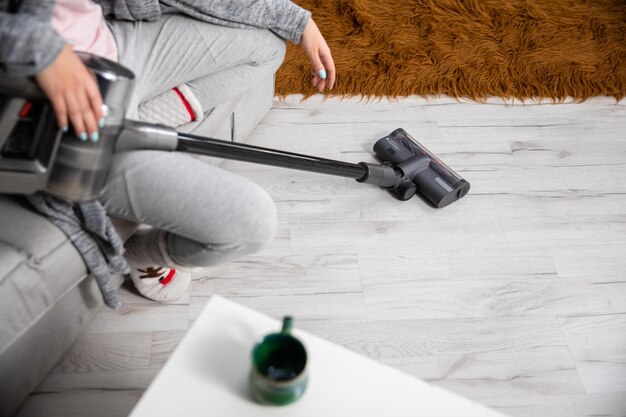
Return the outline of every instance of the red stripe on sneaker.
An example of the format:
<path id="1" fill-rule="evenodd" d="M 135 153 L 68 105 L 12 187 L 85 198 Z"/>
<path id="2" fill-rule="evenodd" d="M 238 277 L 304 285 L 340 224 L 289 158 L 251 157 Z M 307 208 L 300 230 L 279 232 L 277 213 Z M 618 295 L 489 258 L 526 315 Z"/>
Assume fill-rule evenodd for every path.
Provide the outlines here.
<path id="1" fill-rule="evenodd" d="M 166 285 L 168 284 L 176 273 L 176 270 L 174 269 L 170 269 L 169 273 L 167 275 L 164 279 L 160 281 L 160 284 L 165 286 Z"/>
<path id="2" fill-rule="evenodd" d="M 188 112 L 192 121 L 196 121 L 196 117 L 194 112 L 189 103 L 182 93 L 181 93 L 177 87 L 174 87 L 172 90 L 177 94 Z"/>

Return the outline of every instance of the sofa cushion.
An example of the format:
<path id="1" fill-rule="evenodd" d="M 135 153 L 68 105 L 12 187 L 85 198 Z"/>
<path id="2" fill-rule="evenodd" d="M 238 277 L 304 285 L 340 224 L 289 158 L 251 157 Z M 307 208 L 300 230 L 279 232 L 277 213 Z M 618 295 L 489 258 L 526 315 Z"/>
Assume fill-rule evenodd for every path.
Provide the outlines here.
<path id="1" fill-rule="evenodd" d="M 4 318 L 0 323 L 0 355 L 5 348 L 53 305 L 63 295 L 85 277 L 87 271 L 82 259 L 70 241 L 59 229 L 29 207 L 23 198 L 14 196 L 0 195 L 0 314 Z"/>
<path id="2" fill-rule="evenodd" d="M 0 195 L 0 240 L 8 243 L 19 251 L 30 254 L 37 258 L 43 257 L 67 240 L 63 232 L 56 227 L 39 214 L 35 212 L 24 198 L 18 196 Z"/>
<path id="3" fill-rule="evenodd" d="M 0 327 L 0 350 L 5 348 L 37 319 L 52 304 L 53 298 L 36 269 L 31 266 L 26 256 L 5 243 L 0 243 L 0 314 L 3 318 Z"/>

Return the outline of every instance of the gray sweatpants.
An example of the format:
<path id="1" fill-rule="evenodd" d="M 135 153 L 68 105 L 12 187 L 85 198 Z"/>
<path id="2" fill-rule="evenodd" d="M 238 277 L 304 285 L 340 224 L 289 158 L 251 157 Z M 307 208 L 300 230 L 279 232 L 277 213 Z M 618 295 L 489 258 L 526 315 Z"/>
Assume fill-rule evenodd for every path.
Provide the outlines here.
<path id="1" fill-rule="evenodd" d="M 182 266 L 214 266 L 257 251 L 273 239 L 276 226 L 276 210 L 273 200 L 263 189 L 241 176 L 213 166 L 186 154 L 155 151 L 135 151 L 116 155 L 101 201 L 109 214 L 156 227 L 167 232 L 167 249 L 172 259 Z M 111 22 L 110 26 L 118 45 L 120 63 L 130 68 L 137 78 L 129 116 L 136 115 L 138 104 L 183 83 L 189 85 L 205 111 L 238 95 L 276 71 L 284 56 L 285 42 L 267 30 L 225 28 L 178 15 L 167 15 L 157 22 Z"/>
<path id="2" fill-rule="evenodd" d="M 274 73 L 283 61 L 285 50 L 285 41 L 267 30 L 229 28 L 206 23 L 180 14 L 167 14 L 155 22 L 141 22 L 111 21 L 109 25 L 118 46 L 119 62 L 133 71 L 137 78 L 128 116 L 136 118 L 138 105 L 172 88 L 184 83 L 188 84 L 205 112 L 253 87 L 255 83 Z"/>

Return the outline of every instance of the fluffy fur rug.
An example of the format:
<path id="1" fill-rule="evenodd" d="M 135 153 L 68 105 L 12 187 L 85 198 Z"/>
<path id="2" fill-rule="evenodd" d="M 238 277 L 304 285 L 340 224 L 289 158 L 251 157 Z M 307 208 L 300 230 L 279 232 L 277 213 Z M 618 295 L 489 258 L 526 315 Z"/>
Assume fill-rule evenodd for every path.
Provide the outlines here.
<path id="1" fill-rule="evenodd" d="M 561 100 L 569 96 L 581 100 L 598 95 L 613 96 L 619 100 L 626 95 L 626 0 L 299 0 L 295 1 L 310 11 L 330 46 L 337 69 L 337 80 L 332 95 L 372 97 L 443 94 L 480 100 L 490 96 L 509 98 L 547 98 Z M 277 95 L 293 94 L 313 95 L 316 91 L 310 84 L 310 66 L 300 46 L 289 45 L 285 61 L 277 75 Z"/>

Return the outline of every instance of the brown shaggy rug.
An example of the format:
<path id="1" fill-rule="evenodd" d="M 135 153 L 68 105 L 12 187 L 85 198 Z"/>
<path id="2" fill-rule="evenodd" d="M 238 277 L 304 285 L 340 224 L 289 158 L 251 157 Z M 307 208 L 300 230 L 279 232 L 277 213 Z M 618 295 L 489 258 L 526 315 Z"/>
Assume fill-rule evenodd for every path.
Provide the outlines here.
<path id="1" fill-rule="evenodd" d="M 626 95 L 626 0 L 295 0 L 310 12 L 330 46 L 337 69 L 337 80 L 332 95 L 374 97 L 443 94 L 480 100 L 490 96 L 509 98 L 546 98 L 561 100 L 569 96 L 581 100 L 598 95 L 613 96 L 619 100 Z M 301 47 L 289 44 L 285 61 L 277 75 L 277 95 L 282 96 L 290 94 L 303 94 L 309 96 L 317 92 L 310 83 L 310 66 Z"/>

